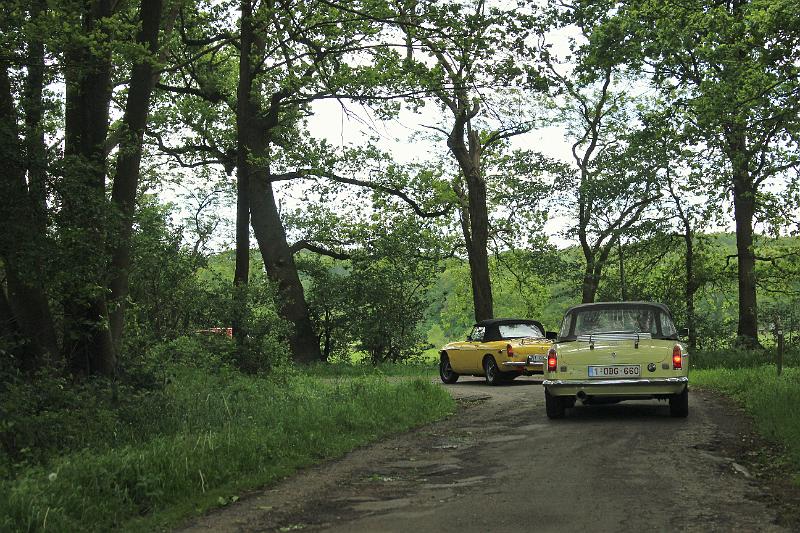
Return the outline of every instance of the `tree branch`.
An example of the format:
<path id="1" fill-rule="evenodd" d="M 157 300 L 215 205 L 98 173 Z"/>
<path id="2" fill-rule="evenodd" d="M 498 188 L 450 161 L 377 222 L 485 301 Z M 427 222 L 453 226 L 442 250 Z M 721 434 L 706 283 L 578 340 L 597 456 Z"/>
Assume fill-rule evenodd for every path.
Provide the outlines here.
<path id="1" fill-rule="evenodd" d="M 350 259 L 351 255 L 349 254 L 328 249 L 313 243 L 306 240 L 300 240 L 290 246 L 290 251 L 293 255 L 304 249 L 318 254 L 323 255 L 339 260 L 345 260 Z"/>

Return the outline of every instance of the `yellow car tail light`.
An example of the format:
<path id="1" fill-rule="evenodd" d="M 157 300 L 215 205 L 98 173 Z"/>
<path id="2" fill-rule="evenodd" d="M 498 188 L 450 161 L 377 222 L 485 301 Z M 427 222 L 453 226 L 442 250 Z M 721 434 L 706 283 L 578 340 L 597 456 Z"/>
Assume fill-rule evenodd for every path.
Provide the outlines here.
<path id="1" fill-rule="evenodd" d="M 513 357 L 514 355 L 514 353 L 513 348 L 511 344 L 507 344 L 506 348 L 507 356 L 509 357 Z"/>

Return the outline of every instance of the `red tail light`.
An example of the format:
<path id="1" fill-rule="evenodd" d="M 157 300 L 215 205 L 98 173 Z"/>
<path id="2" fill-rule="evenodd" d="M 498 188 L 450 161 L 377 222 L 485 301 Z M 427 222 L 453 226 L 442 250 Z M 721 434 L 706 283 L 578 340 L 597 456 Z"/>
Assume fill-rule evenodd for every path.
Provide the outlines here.
<path id="1" fill-rule="evenodd" d="M 557 368 L 557 356 L 555 348 L 550 348 L 547 355 L 547 368 L 548 372 L 555 372 Z"/>
<path id="2" fill-rule="evenodd" d="M 506 350 L 507 352 L 507 356 L 509 357 L 513 357 L 514 355 L 514 353 L 513 348 L 511 344 L 507 344 Z"/>
<path id="3" fill-rule="evenodd" d="M 682 350 L 680 345 L 676 344 L 673 348 L 672 357 L 673 369 L 682 369 Z"/>

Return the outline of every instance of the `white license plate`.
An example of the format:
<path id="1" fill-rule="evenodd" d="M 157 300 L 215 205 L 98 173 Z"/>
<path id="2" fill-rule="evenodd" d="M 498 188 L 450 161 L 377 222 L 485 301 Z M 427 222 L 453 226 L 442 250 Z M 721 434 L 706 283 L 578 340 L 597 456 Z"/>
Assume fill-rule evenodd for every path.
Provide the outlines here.
<path id="1" fill-rule="evenodd" d="M 641 369 L 640 365 L 605 365 L 601 366 L 588 366 L 588 377 L 594 377 L 603 378 L 607 377 L 612 378 L 635 378 L 641 376 Z"/>
<path id="2" fill-rule="evenodd" d="M 542 362 L 546 359 L 546 355 L 530 355 L 532 356 L 528 356 L 528 362 Z"/>

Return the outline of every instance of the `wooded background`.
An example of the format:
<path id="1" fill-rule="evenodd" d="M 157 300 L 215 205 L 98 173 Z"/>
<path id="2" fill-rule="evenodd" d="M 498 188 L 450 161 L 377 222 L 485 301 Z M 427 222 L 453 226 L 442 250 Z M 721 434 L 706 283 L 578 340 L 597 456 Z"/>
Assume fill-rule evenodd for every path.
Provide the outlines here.
<path id="1" fill-rule="evenodd" d="M 2 288 L 0 292 L 0 369 L 4 382 L 34 379 L 43 369 L 79 378 L 96 375 L 114 378 L 152 372 L 204 340 L 197 331 L 232 327 L 234 340 L 215 347 L 218 357 L 248 372 L 264 372 L 287 357 L 297 363 L 365 357 L 374 363 L 403 360 L 464 334 L 473 320 L 512 315 L 541 319 L 554 330 L 568 305 L 599 300 L 641 299 L 665 302 L 690 332 L 690 348 L 761 347 L 780 326 L 793 344 L 798 326 L 798 164 L 800 121 L 800 6 L 793 0 L 525 2 L 386 0 L 234 0 L 8 0 L 0 17 L 0 149 L 5 168 L 0 177 Z M 314 124 L 320 101 L 335 101 L 365 132 L 356 143 L 331 144 Z M 418 113 L 419 131 L 405 141 L 413 159 L 391 152 L 380 139 L 382 128 Z M 537 131 L 563 131 L 572 156 L 561 159 L 536 147 Z M 235 207 L 234 228 L 224 225 L 226 206 Z M 563 222 L 557 236 L 546 222 L 556 217 Z M 170 186 L 186 194 L 159 197 Z M 233 234 L 233 250 L 218 249 Z"/>

